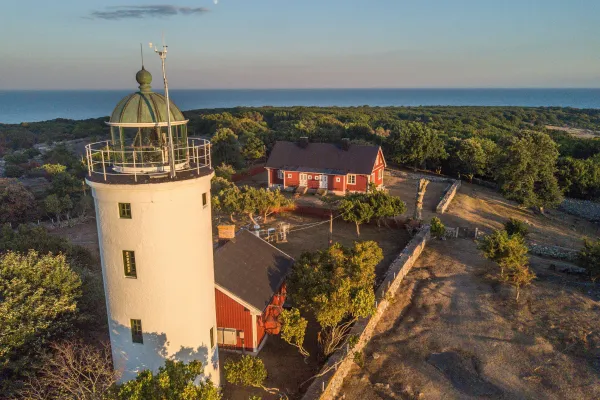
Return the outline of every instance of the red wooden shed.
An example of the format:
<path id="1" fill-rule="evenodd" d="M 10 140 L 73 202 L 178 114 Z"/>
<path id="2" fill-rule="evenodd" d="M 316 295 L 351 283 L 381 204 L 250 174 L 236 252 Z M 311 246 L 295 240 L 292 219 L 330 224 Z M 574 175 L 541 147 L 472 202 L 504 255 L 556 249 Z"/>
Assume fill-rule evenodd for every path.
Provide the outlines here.
<path id="1" fill-rule="evenodd" d="M 292 267 L 294 259 L 267 242 L 246 230 L 242 230 L 233 238 L 214 251 L 217 334 L 217 342 L 220 348 L 235 350 L 243 350 L 252 353 L 257 353 L 264 343 L 268 333 L 277 334 L 279 329 L 277 319 L 286 297 L 285 280 Z"/>

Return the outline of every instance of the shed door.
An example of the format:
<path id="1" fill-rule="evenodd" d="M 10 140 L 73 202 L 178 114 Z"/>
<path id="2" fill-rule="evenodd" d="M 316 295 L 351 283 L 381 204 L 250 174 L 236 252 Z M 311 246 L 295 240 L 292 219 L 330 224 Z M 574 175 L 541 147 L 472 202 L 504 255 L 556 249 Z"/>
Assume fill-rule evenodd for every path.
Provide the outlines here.
<path id="1" fill-rule="evenodd" d="M 299 186 L 307 186 L 307 174 L 303 173 L 300 173 L 299 178 Z"/>
<path id="2" fill-rule="evenodd" d="M 319 186 L 320 188 L 327 189 L 328 187 L 328 176 L 326 175 L 321 175 L 320 177 L 320 181 Z"/>

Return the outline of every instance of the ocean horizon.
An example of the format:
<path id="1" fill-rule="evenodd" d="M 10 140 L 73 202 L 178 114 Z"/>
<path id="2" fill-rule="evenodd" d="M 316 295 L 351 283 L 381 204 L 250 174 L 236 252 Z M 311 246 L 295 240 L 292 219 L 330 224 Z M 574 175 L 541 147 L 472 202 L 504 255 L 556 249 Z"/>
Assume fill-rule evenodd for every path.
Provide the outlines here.
<path id="1" fill-rule="evenodd" d="M 570 107 L 584 109 L 600 109 L 600 88 L 586 89 L 525 88 L 491 89 L 440 89 L 430 88 L 408 89 L 391 89 L 170 89 L 170 98 L 182 110 L 270 106 L 277 107 L 306 106 L 336 106 L 340 107 L 363 106 L 381 107 L 388 106 L 499 106 L 540 107 Z M 121 98 L 129 94 L 133 90 L 0 90 L 0 123 L 9 124 L 50 120 L 58 118 L 73 119 L 98 118 L 108 116 Z"/>

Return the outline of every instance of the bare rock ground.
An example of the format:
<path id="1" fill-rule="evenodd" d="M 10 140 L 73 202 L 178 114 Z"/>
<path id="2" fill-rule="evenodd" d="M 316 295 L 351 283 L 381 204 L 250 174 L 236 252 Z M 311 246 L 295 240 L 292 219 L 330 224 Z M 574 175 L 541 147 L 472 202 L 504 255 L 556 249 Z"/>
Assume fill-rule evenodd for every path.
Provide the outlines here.
<path id="1" fill-rule="evenodd" d="M 469 240 L 459 239 L 454 241 L 433 241 L 401 286 L 393 303 L 377 327 L 376 335 L 366 349 L 364 368 L 355 366 L 347 378 L 341 393 L 347 399 L 469 399 L 484 398 L 507 399 L 600 399 L 600 303 L 581 291 L 562 282 L 541 278 L 525 291 L 525 297 L 516 305 L 512 289 L 498 284 L 488 276 L 495 266 L 480 256 L 475 244 Z"/>

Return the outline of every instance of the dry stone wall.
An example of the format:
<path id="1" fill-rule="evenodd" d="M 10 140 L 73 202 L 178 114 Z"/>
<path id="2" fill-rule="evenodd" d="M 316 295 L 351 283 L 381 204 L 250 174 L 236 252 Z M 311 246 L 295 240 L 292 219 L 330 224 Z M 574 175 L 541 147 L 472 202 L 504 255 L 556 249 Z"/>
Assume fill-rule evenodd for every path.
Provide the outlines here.
<path id="1" fill-rule="evenodd" d="M 440 214 L 444 213 L 450 204 L 461 185 L 461 181 L 456 179 L 449 187 L 446 191 L 444 195 L 438 204 L 436 208 L 436 212 Z"/>
<path id="2" fill-rule="evenodd" d="M 358 342 L 352 349 L 344 348 L 337 351 L 330 357 L 321 370 L 328 372 L 314 380 L 302 400 L 333 399 L 337 395 L 353 363 L 353 353 L 362 351 L 371 338 L 374 330 L 381 317 L 389 305 L 388 293 L 395 293 L 403 279 L 410 270 L 424 249 L 430 237 L 430 226 L 424 226 L 412 239 L 390 266 L 384 280 L 376 292 L 377 305 L 375 314 L 368 318 L 364 318 L 356 322 L 351 330 L 350 335 L 358 337 Z"/>
<path id="3" fill-rule="evenodd" d="M 578 251 L 575 250 L 557 246 L 539 244 L 532 242 L 528 243 L 529 252 L 535 255 L 557 259 L 572 262 L 576 262 L 578 259 Z"/>
<path id="4" fill-rule="evenodd" d="M 560 204 L 559 209 L 567 213 L 581 217 L 590 221 L 596 222 L 600 222 L 600 203 L 584 200 L 573 199 L 569 198 L 565 198 L 563 202 Z"/>

